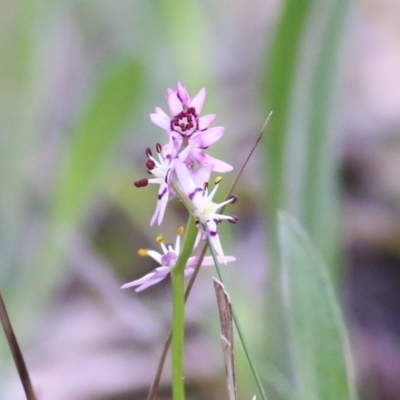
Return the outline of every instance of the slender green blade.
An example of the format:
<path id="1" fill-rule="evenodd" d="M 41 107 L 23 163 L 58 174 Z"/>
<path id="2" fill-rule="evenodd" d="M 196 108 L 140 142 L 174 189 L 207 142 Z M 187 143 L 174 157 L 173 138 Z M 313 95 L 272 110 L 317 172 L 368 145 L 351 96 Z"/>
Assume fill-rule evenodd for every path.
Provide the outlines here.
<path id="1" fill-rule="evenodd" d="M 338 88 L 341 83 L 341 69 L 347 17 L 350 8 L 348 0 L 331 0 L 324 2 L 309 0 L 302 2 L 289 0 L 282 15 L 270 54 L 269 70 L 265 80 L 265 92 L 268 112 L 273 111 L 268 138 L 268 189 L 269 203 L 274 211 L 284 208 L 301 220 L 331 267 L 337 260 L 337 197 L 338 155 L 340 139 L 338 132 L 339 115 L 337 111 L 338 99 Z"/>
<path id="2" fill-rule="evenodd" d="M 337 281 L 339 268 L 338 223 L 338 154 L 341 140 L 338 128 L 337 95 L 341 80 L 341 64 L 347 17 L 350 8 L 348 0 L 329 0 L 322 2 L 315 0 L 287 0 L 284 6 L 269 56 L 265 79 L 265 112 L 274 112 L 268 129 L 266 153 L 268 178 L 266 186 L 271 219 L 275 219 L 278 209 L 285 209 L 302 222 L 329 266 L 333 279 Z M 288 357 L 282 323 L 282 299 L 281 286 L 275 283 L 281 279 L 277 252 L 278 234 L 275 229 L 276 223 L 271 223 L 270 228 L 271 249 L 268 276 L 266 323 L 266 358 L 286 375 L 288 366 L 285 361 Z"/>
<path id="3" fill-rule="evenodd" d="M 72 135 L 70 143 L 66 151 L 65 160 L 54 203 L 54 219 L 59 220 L 74 222 L 82 215 L 90 195 L 98 184 L 108 160 L 113 150 L 121 138 L 121 133 L 134 112 L 140 105 L 143 88 L 143 71 L 139 64 L 131 59 L 120 63 L 112 69 L 100 84 L 92 100 L 79 121 Z"/>
<path id="4" fill-rule="evenodd" d="M 283 276 L 283 286 L 285 314 L 289 332 L 288 336 L 296 400 L 356 400 L 352 377 L 348 341 L 340 308 L 327 268 L 305 232 L 293 218 L 284 213 L 280 213 L 278 230 Z"/>

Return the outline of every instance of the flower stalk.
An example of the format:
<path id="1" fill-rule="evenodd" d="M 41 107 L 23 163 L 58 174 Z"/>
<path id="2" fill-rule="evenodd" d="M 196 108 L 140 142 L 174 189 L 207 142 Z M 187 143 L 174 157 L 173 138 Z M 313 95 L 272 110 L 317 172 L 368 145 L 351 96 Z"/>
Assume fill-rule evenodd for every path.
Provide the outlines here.
<path id="1" fill-rule="evenodd" d="M 175 265 L 171 271 L 173 310 L 172 341 L 172 388 L 174 400 L 185 400 L 184 381 L 184 331 L 185 325 L 184 317 L 185 315 L 184 272 L 186 264 L 192 252 L 195 242 L 197 234 L 197 229 L 193 218 L 190 215 L 181 252 Z"/>

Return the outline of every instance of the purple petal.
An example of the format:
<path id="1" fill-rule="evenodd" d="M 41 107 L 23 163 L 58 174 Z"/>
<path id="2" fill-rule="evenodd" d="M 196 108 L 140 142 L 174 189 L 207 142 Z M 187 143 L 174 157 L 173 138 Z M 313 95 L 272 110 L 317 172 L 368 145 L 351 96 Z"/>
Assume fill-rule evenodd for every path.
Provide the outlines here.
<path id="1" fill-rule="evenodd" d="M 181 101 L 179 99 L 176 92 L 174 92 L 168 96 L 168 105 L 172 116 L 174 117 L 178 114 L 183 110 Z"/>
<path id="2" fill-rule="evenodd" d="M 210 178 L 211 173 L 213 169 L 213 165 L 208 165 L 201 168 L 196 172 L 193 175 L 193 181 L 196 187 L 203 187 L 204 183 L 208 183 Z"/>
<path id="3" fill-rule="evenodd" d="M 150 118 L 153 123 L 163 129 L 168 131 L 170 128 L 170 121 L 171 121 L 167 114 L 159 108 L 156 108 L 156 113 L 150 114 Z"/>
<path id="4" fill-rule="evenodd" d="M 209 221 L 207 224 L 208 228 L 210 225 L 211 227 L 212 228 L 207 231 L 210 242 L 214 248 L 217 253 L 218 256 L 221 257 L 222 263 L 226 264 L 226 260 L 224 255 L 220 241 L 219 236 L 216 229 L 216 225 L 214 221 Z"/>
<path id="5" fill-rule="evenodd" d="M 162 222 L 167 206 L 169 197 L 168 192 L 167 192 L 159 201 L 160 204 L 158 217 L 157 220 L 157 224 L 160 226 Z"/>
<path id="6" fill-rule="evenodd" d="M 163 182 L 160 186 L 158 193 L 158 199 L 155 212 L 150 222 L 150 226 L 154 226 L 153 225 L 157 218 L 157 224 L 160 225 L 164 216 L 165 212 L 168 202 L 169 196 L 169 192 L 168 185 Z"/>
<path id="7" fill-rule="evenodd" d="M 202 88 L 199 92 L 191 101 L 189 105 L 190 107 L 194 107 L 196 111 L 197 115 L 199 115 L 200 114 L 205 100 L 206 94 L 206 89 L 204 88 Z"/>
<path id="8" fill-rule="evenodd" d="M 210 266 L 214 265 L 214 261 L 212 256 L 206 256 L 208 257 L 204 257 L 201 266 Z M 189 258 L 187 263 L 186 265 L 188 266 L 197 265 L 199 258 L 198 256 L 194 256 Z M 227 263 L 231 262 L 236 261 L 236 258 L 232 256 L 225 256 L 225 260 Z M 217 256 L 218 262 L 222 263 L 223 261 L 221 257 Z"/>
<path id="9" fill-rule="evenodd" d="M 124 289 L 132 287 L 139 286 L 135 290 L 136 293 L 142 291 L 166 278 L 170 271 L 170 268 L 166 267 L 159 267 L 154 270 L 148 274 L 141 278 L 128 283 L 121 286 L 121 289 Z"/>
<path id="10" fill-rule="evenodd" d="M 206 167 L 212 166 L 213 171 L 222 173 L 224 172 L 228 172 L 233 170 L 232 166 L 224 162 L 210 156 L 200 149 L 194 149 L 190 154 L 191 157 L 201 165 L 201 166 Z"/>
<path id="11" fill-rule="evenodd" d="M 188 94 L 184 85 L 182 85 L 178 80 L 177 85 L 177 90 L 178 96 L 181 100 L 182 104 L 183 104 L 187 105 L 190 101 L 190 98 Z"/>
<path id="12" fill-rule="evenodd" d="M 194 247 L 195 249 L 198 245 L 202 237 L 203 233 L 201 229 L 199 229 L 196 238 L 194 245 L 193 249 Z"/>
<path id="13" fill-rule="evenodd" d="M 204 116 L 200 118 L 199 119 L 199 130 L 201 130 L 201 131 L 206 129 L 215 121 L 216 117 L 216 115 L 215 114 L 212 114 Z"/>
<path id="14" fill-rule="evenodd" d="M 175 137 L 171 131 L 169 137 L 169 142 L 163 146 L 162 153 L 163 157 L 165 158 L 170 157 L 171 161 L 170 163 L 171 167 L 172 167 L 174 160 L 178 154 L 182 146 L 182 142 L 183 142 L 182 138 L 179 134 L 177 139 L 176 137 Z"/>
<path id="15" fill-rule="evenodd" d="M 184 273 L 185 277 L 192 275 L 194 271 L 194 269 L 190 267 L 185 267 Z"/>
<path id="16" fill-rule="evenodd" d="M 224 127 L 214 127 L 212 128 L 211 128 L 201 132 L 195 136 L 192 140 L 196 142 L 196 147 L 205 148 L 209 147 L 217 141 L 223 136 L 225 129 Z"/>
<path id="17" fill-rule="evenodd" d="M 178 158 L 177 157 L 175 164 L 175 170 L 180 184 L 185 194 L 188 195 L 193 192 L 196 188 L 187 166 Z"/>

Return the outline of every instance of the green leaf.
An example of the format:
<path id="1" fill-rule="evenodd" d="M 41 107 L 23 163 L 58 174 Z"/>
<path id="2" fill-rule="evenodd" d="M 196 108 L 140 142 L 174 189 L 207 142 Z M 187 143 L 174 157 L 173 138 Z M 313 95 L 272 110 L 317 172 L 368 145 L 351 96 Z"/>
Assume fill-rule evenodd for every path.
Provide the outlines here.
<path id="1" fill-rule="evenodd" d="M 339 273 L 340 248 L 338 244 L 338 156 L 341 139 L 338 128 L 338 89 L 342 83 L 340 71 L 343 57 L 343 46 L 350 7 L 348 0 L 330 0 L 322 2 L 317 0 L 288 0 L 284 3 L 282 12 L 268 56 L 268 66 L 265 70 L 265 113 L 273 112 L 265 142 L 266 174 L 266 192 L 271 218 L 275 219 L 278 209 L 285 209 L 302 222 L 329 266 L 333 279 L 337 281 Z M 282 332 L 282 299 L 281 286 L 275 283 L 281 279 L 277 251 L 278 235 L 274 223 L 270 225 L 270 256 L 266 308 L 266 333 L 265 358 L 284 374 L 288 374 L 286 362 L 288 357 Z"/>
<path id="2" fill-rule="evenodd" d="M 140 104 L 143 91 L 143 70 L 135 61 L 129 60 L 120 63 L 112 68 L 97 89 L 89 106 L 83 113 L 72 136 L 67 152 L 64 166 L 55 199 L 54 215 L 55 219 L 67 221 L 75 221 L 82 215 L 89 198 L 99 181 L 109 158 L 120 139 L 124 128 Z"/>
<path id="3" fill-rule="evenodd" d="M 353 383 L 349 349 L 348 342 L 340 307 L 329 276 L 327 268 L 305 232 L 295 220 L 285 213 L 280 213 L 278 230 L 282 264 L 284 301 L 286 321 L 288 326 L 288 337 L 292 367 L 295 398 L 299 400 L 345 400 L 356 399 Z"/>
<path id="4" fill-rule="evenodd" d="M 337 259 L 337 199 L 338 155 L 341 139 L 338 133 L 338 89 L 342 83 L 341 72 L 347 17 L 349 13 L 349 0 L 332 0 L 325 2 L 310 0 L 303 1 L 289 0 L 286 5 L 279 24 L 270 54 L 269 68 L 265 81 L 265 93 L 268 105 L 267 112 L 273 111 L 273 117 L 269 126 L 268 146 L 269 200 L 274 212 L 281 208 L 286 209 L 302 222 L 332 268 Z"/>

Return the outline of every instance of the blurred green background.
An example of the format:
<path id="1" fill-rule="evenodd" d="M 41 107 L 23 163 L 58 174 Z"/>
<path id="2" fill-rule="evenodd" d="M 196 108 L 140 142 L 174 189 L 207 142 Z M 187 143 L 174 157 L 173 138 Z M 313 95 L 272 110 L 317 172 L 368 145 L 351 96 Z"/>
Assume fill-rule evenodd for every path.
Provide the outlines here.
<path id="1" fill-rule="evenodd" d="M 150 122 L 149 115 L 156 105 L 166 110 L 165 94 L 179 79 L 193 96 L 204 86 L 208 90 L 203 114 L 217 113 L 216 124 L 226 126 L 226 134 L 209 152 L 239 169 L 251 148 L 268 113 L 274 111 L 266 133 L 237 188 L 238 202 L 230 209 L 240 217 L 236 227 L 221 225 L 220 232 L 226 254 L 236 255 L 238 262 L 223 268 L 227 287 L 238 313 L 270 399 L 296 398 L 296 369 L 291 362 L 290 336 L 285 327 L 288 317 L 278 252 L 277 211 L 283 209 L 299 220 L 327 264 L 343 306 L 350 335 L 360 399 L 399 399 L 400 345 L 400 181 L 399 177 L 400 131 L 400 4 L 399 0 L 255 1 L 104 1 L 2 1 L 0 5 L 0 286 L 40 399 L 144 399 L 171 321 L 170 297 L 168 281 L 140 294 L 118 289 L 122 284 L 142 276 L 155 265 L 137 256 L 137 248 L 157 246 L 153 238 L 160 234 L 174 238 L 175 227 L 187 219 L 179 204 L 172 200 L 162 227 L 148 227 L 156 202 L 156 188 L 136 189 L 132 183 L 145 176 L 145 149 L 166 141 L 166 134 Z M 226 399 L 217 313 L 209 268 L 202 271 L 188 304 L 186 369 L 189 399 Z M 23 396 L 4 336 L 0 334 L 0 399 L 19 399 Z M 237 358 L 239 389 L 242 398 L 249 398 L 257 391 L 238 345 Z M 160 398 L 169 398 L 169 364 L 161 381 Z M 221 200 L 234 176 L 233 172 L 225 177 L 219 195 Z M 314 314 L 311 306 L 304 313 L 305 320 Z M 294 283 L 307 289 L 307 281 Z"/>

